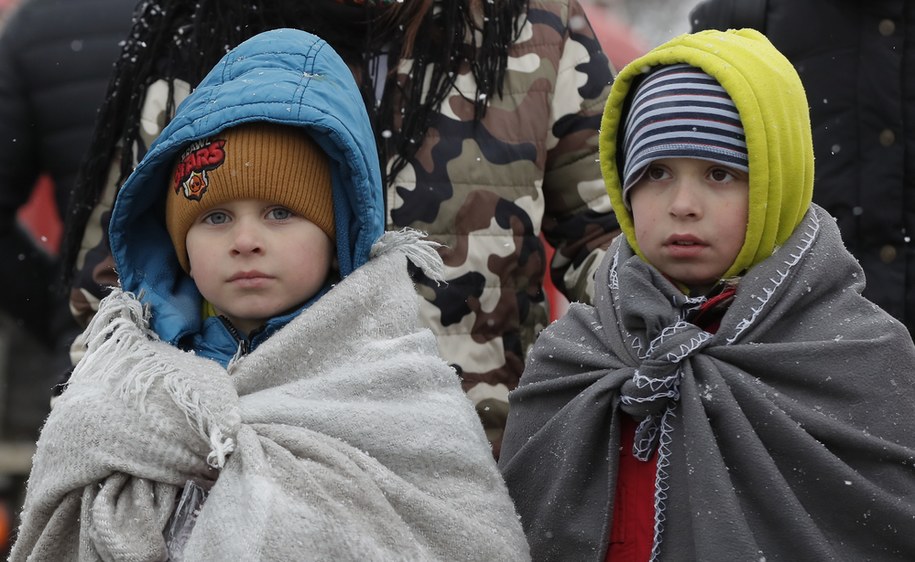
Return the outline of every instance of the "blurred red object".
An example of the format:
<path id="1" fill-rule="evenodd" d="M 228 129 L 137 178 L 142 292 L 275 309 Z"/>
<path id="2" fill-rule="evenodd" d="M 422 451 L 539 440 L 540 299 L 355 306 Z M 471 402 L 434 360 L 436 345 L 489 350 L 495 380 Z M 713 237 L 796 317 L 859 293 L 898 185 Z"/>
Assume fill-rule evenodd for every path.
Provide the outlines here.
<path id="1" fill-rule="evenodd" d="M 590 1 L 582 1 L 582 5 L 589 21 L 602 47 L 616 70 L 618 70 L 636 58 L 646 53 L 648 49 L 645 41 L 617 15 L 610 9 Z"/>
<path id="2" fill-rule="evenodd" d="M 37 183 L 27 204 L 18 210 L 17 217 L 19 223 L 29 231 L 36 243 L 51 255 L 56 255 L 59 249 L 62 232 L 62 224 L 55 200 L 53 183 L 49 177 L 43 175 Z"/>
<path id="3" fill-rule="evenodd" d="M 12 8 L 17 4 L 19 0 L 0 0 L 0 14 L 6 12 Z"/>
<path id="4" fill-rule="evenodd" d="M 545 249 L 545 259 L 546 267 L 543 284 L 549 306 L 550 314 L 550 321 L 554 321 L 562 316 L 568 308 L 569 302 L 565 296 L 556 288 L 551 279 L 549 265 L 551 262 L 554 252 L 554 248 L 541 236 Z"/>
<path id="5" fill-rule="evenodd" d="M 12 516 L 11 509 L 5 500 L 0 499 L 0 556 L 6 556 L 11 548 L 12 530 Z"/>

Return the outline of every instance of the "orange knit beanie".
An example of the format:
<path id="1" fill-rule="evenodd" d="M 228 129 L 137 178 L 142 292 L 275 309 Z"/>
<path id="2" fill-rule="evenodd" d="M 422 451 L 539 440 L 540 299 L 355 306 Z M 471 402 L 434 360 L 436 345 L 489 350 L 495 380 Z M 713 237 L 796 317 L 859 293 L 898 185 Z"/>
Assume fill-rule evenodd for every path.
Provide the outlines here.
<path id="1" fill-rule="evenodd" d="M 173 169 L 166 199 L 166 225 L 182 268 L 189 272 L 189 261 L 186 246 L 186 234 L 201 213 L 228 201 L 242 199 L 260 199 L 282 205 L 317 225 L 334 241 L 335 235 L 330 168 L 327 155 L 305 132 L 294 127 L 262 122 L 234 126 L 214 136 L 193 143 L 180 155 Z"/>

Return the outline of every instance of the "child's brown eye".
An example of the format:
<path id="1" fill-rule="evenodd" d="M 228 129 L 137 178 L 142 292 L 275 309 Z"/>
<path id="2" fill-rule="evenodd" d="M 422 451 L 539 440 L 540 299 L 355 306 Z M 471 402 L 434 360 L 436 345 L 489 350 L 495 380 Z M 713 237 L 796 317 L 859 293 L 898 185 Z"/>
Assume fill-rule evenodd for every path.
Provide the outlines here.
<path id="1" fill-rule="evenodd" d="M 654 180 L 658 180 L 663 179 L 664 175 L 664 169 L 654 166 L 650 166 L 646 172 L 646 176 L 650 179 Z"/>
<path id="2" fill-rule="evenodd" d="M 722 169 L 713 169 L 710 174 L 711 180 L 718 182 L 722 182 L 727 181 L 731 177 L 731 173 L 729 171 Z"/>

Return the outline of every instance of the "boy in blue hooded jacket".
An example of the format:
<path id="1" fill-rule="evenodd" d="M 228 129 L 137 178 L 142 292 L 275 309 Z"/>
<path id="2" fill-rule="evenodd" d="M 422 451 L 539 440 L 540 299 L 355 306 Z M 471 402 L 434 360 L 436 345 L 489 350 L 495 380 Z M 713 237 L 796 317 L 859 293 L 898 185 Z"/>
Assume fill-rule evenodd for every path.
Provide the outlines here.
<path id="1" fill-rule="evenodd" d="M 87 332 L 88 349 L 46 424 L 36 453 L 19 536 L 11 559 L 266 560 L 319 559 L 525 559 L 527 544 L 476 414 L 451 368 L 439 358 L 432 333 L 418 325 L 415 292 L 406 268 L 408 260 L 434 277 L 442 270 L 438 253 L 415 232 L 383 233 L 381 183 L 373 137 L 358 89 L 343 61 L 321 39 L 288 28 L 258 35 L 227 54 L 181 107 L 118 194 L 110 224 L 111 246 L 121 286 L 105 299 Z M 187 508 L 188 492 L 201 488 L 207 497 Z"/>

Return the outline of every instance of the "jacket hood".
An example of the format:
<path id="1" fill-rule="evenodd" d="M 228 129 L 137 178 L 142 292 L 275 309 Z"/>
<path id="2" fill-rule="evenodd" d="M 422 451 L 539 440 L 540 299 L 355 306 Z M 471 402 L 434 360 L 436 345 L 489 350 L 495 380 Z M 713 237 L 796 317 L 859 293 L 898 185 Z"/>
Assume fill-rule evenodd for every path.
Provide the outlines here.
<path id="1" fill-rule="evenodd" d="M 327 43 L 310 33 L 291 29 L 277 29 L 250 38 L 224 56 L 179 107 L 177 113 L 118 192 L 109 227 L 110 246 L 123 290 L 137 294 L 153 310 L 151 325 L 161 338 L 171 343 L 200 328 L 201 298 L 192 279 L 181 269 L 165 224 L 165 199 L 171 170 L 180 152 L 191 143 L 214 135 L 227 128 L 251 121 L 264 121 L 303 128 L 330 158 L 338 265 L 343 278 L 368 260 L 371 246 L 383 233 L 384 217 L 381 177 L 374 137 L 360 92 L 347 65 Z"/>
<path id="2" fill-rule="evenodd" d="M 812 136 L 806 95 L 797 72 L 788 60 L 759 32 L 749 29 L 723 31 L 712 30 L 678 36 L 625 66 L 614 81 L 602 120 L 600 139 L 600 157 L 603 176 L 617 217 L 631 247 L 644 259 L 635 239 L 631 214 L 624 204 L 621 185 L 621 130 L 634 84 L 654 67 L 683 63 L 699 68 L 716 79 L 734 101 L 745 131 L 749 162 L 749 216 L 745 241 L 735 261 L 723 277 L 733 277 L 770 256 L 776 248 L 785 242 L 803 218 L 811 202 L 814 181 Z"/>

